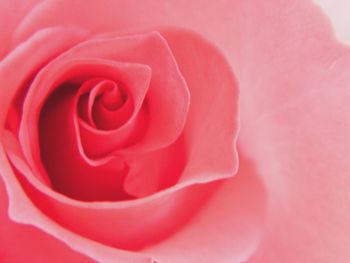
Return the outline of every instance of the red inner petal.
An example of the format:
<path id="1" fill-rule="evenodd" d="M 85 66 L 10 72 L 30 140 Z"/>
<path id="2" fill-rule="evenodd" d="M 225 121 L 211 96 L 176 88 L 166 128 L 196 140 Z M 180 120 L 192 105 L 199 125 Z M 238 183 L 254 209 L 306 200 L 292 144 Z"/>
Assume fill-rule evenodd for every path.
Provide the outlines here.
<path id="1" fill-rule="evenodd" d="M 108 82 L 103 85 L 104 91 L 101 98 L 100 103 L 102 105 L 107 109 L 112 110 L 116 110 L 121 107 L 124 103 L 126 99 L 126 95 L 124 90 L 117 85 L 116 83 L 112 82 Z"/>
<path id="2" fill-rule="evenodd" d="M 104 86 L 105 83 L 101 84 L 103 89 L 102 93 L 95 100 L 93 104 L 92 111 L 93 119 L 95 124 L 98 129 L 107 130 L 112 130 L 118 128 L 128 121 L 132 114 L 133 109 L 134 109 L 132 100 L 118 87 L 116 83 L 108 83 L 114 86 Z"/>
<path id="3" fill-rule="evenodd" d="M 121 89 L 114 80 L 102 79 L 92 79 L 84 82 L 81 87 L 81 91 L 79 91 L 78 109 L 79 117 L 95 129 L 110 130 L 117 129 L 129 120 L 132 115 L 134 108 L 133 102 L 124 89 Z"/>
<path id="4" fill-rule="evenodd" d="M 129 193 L 138 196 L 149 194 L 177 182 L 184 165 L 184 149 L 182 145 L 170 159 L 149 152 L 173 144 L 178 138 L 184 125 L 189 104 L 189 96 L 187 88 L 166 41 L 157 33 L 116 38 L 84 44 L 54 61 L 40 73 L 34 82 L 26 98 L 20 132 L 20 139 L 26 156 L 31 163 L 40 168 L 42 159 L 47 172 L 52 179 L 55 189 L 72 197 L 83 200 L 118 200 L 131 197 L 124 191 L 124 183 L 128 165 L 133 165 L 132 171 L 140 170 L 142 180 L 134 180 L 136 173 L 127 182 L 140 182 L 151 185 L 144 191 L 135 191 L 139 186 L 128 183 L 126 188 Z M 64 83 L 77 87 L 89 79 L 98 82 L 82 85 L 82 91 L 73 90 L 83 94 L 80 101 L 72 94 L 58 92 L 51 93 L 56 89 L 62 89 Z M 124 89 L 126 94 L 121 94 L 119 102 L 116 87 L 103 88 L 105 81 L 111 81 Z M 36 120 L 40 111 L 40 147 L 36 145 Z M 49 105 L 61 99 L 60 106 L 70 107 L 70 110 L 54 109 Z M 146 165 L 136 159 L 147 152 L 152 155 L 141 160 L 150 160 Z M 117 172 L 107 168 L 112 165 L 121 166 L 120 161 L 127 169 L 123 170 L 119 167 Z M 176 167 L 171 174 L 165 170 L 165 165 L 171 163 Z M 159 166 L 154 173 L 148 173 L 146 168 L 153 165 Z M 100 59 L 86 58 L 84 52 L 88 52 L 89 56 L 98 56 Z M 113 94 L 103 93 L 110 88 Z M 99 187 L 104 190 L 95 191 L 93 187 Z M 146 174 L 149 174 L 149 180 L 144 180 Z M 160 56 L 152 56 L 155 52 Z M 100 58 L 108 57 L 108 61 Z"/>
<path id="5" fill-rule="evenodd" d="M 113 158 L 103 165 L 94 166 L 86 162 L 77 146 L 77 137 L 73 115 L 75 111 L 74 95 L 77 89 L 69 85 L 65 85 L 58 88 L 56 92 L 52 94 L 45 104 L 40 116 L 39 127 L 39 133 L 41 154 L 41 158 L 46 170 L 49 175 L 53 186 L 56 190 L 76 199 L 85 200 L 117 200 L 131 198 L 123 190 L 123 182 L 127 173 L 128 168 L 124 161 L 118 157 Z"/>

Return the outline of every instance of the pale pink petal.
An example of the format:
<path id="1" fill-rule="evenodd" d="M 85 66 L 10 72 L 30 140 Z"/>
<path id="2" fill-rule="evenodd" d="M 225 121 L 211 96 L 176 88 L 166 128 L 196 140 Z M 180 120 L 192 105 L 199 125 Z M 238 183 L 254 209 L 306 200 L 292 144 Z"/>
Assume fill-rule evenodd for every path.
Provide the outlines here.
<path id="1" fill-rule="evenodd" d="M 348 189 L 350 184 L 349 163 L 346 159 L 350 152 L 349 138 L 350 124 L 347 117 L 350 113 L 349 102 L 349 58 L 347 54 L 350 50 L 335 42 L 327 22 L 316 7 L 311 4 L 303 2 L 292 4 L 286 7 L 276 6 L 280 11 L 276 12 L 264 2 L 244 4 L 253 11 L 248 24 L 242 17 L 241 22 L 247 30 L 231 53 L 238 59 L 235 66 L 242 93 L 241 111 L 242 121 L 240 144 L 256 162 L 269 195 L 266 230 L 264 238 L 253 262 L 338 262 L 349 261 L 350 255 L 347 248 L 350 242 L 350 234 L 349 213 L 350 197 Z M 246 45 L 244 39 L 254 44 Z M 296 22 L 298 16 L 303 23 Z M 269 19 L 276 22 L 272 24 L 268 23 Z M 261 31 L 261 27 L 270 29 Z"/>
<path id="2" fill-rule="evenodd" d="M 237 139 L 238 127 L 238 85 L 234 77 L 234 73 L 225 58 L 215 46 L 205 40 L 200 36 L 190 31 L 178 30 L 165 30 L 162 32 L 173 52 L 177 60 L 178 65 L 188 84 L 189 90 L 191 94 L 191 106 L 188 115 L 186 125 L 182 134 L 184 141 L 186 152 L 186 167 L 180 179 L 180 183 L 197 182 L 206 182 L 233 176 L 237 170 L 238 160 L 235 145 Z"/>
<path id="3" fill-rule="evenodd" d="M 21 23 L 21 19 L 37 4 L 41 1 L 39 0 L 31 0 L 27 1 L 17 0 L 12 1 L 2 0 L 0 2 L 1 9 L 0 7 L 0 33 L 1 31 L 0 38 L 0 59 L 2 59 L 11 48 L 14 48 L 12 39 L 13 37 L 13 32 L 17 26 Z"/>
<path id="4" fill-rule="evenodd" d="M 230 67 L 217 49 L 192 32 L 172 29 L 161 31 L 175 56 L 180 69 L 187 82 L 191 97 L 191 103 L 185 127 L 181 139 L 177 144 L 181 144 L 185 151 L 181 152 L 181 145 L 167 151 L 174 151 L 174 154 L 162 152 L 147 156 L 137 156 L 135 169 L 125 182 L 130 193 L 132 187 L 144 192 L 139 195 L 145 195 L 157 186 L 148 183 L 150 179 L 155 177 L 159 180 L 177 180 L 177 176 L 181 184 L 200 182 L 206 182 L 234 175 L 237 168 L 237 158 L 234 145 L 236 140 L 238 125 L 237 115 L 238 107 L 237 103 L 238 95 L 237 85 Z M 173 157 L 166 157 L 166 155 L 184 156 L 184 160 L 177 160 Z M 150 168 L 148 163 L 160 163 L 160 165 Z M 175 175 L 180 172 L 181 177 Z M 131 181 L 133 185 L 128 185 Z"/>
<path id="5" fill-rule="evenodd" d="M 350 92 L 349 88 L 350 78 L 350 55 L 326 62 L 322 62 L 301 66 L 301 72 L 309 71 L 307 77 L 297 71 L 289 74 L 289 76 L 300 80 L 300 87 L 313 87 L 308 92 L 270 111 L 266 111 L 250 122 L 251 125 L 243 129 L 242 136 L 242 143 L 256 160 L 261 168 L 261 174 L 271 198 L 268 209 L 267 224 L 262 245 L 251 262 L 264 262 L 273 260 L 287 262 L 345 262 L 349 260 L 350 254 L 348 247 L 350 243 L 350 216 L 348 207 L 350 206 L 350 179 L 349 175 L 350 167 L 348 157 L 350 150 L 350 123 L 348 117 L 350 113 L 349 104 Z M 262 104 L 256 104 L 258 108 Z"/>
<path id="6" fill-rule="evenodd" d="M 254 163 L 245 157 L 241 151 L 240 168 L 239 172 L 235 177 L 223 181 L 219 181 L 218 185 L 219 189 L 205 205 L 203 209 L 182 229 L 181 229 L 168 239 L 154 246 L 149 247 L 142 251 L 155 256 L 161 262 L 173 263 L 182 262 L 201 262 L 205 263 L 216 262 L 224 263 L 241 262 L 245 262 L 250 255 L 259 245 L 264 219 L 266 196 Z"/>

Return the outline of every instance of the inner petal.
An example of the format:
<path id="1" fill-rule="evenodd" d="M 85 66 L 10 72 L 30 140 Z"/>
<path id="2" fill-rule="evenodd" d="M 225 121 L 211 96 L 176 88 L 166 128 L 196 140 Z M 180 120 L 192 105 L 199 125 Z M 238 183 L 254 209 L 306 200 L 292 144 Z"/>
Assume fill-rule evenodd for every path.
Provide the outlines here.
<path id="1" fill-rule="evenodd" d="M 66 84 L 59 87 L 50 97 L 45 104 L 40 116 L 39 127 L 40 150 L 41 158 L 46 170 L 50 177 L 54 189 L 76 199 L 93 201 L 100 200 L 119 200 L 132 198 L 123 190 L 124 179 L 128 171 L 128 167 L 121 157 L 116 156 L 103 163 L 98 163 L 87 162 L 78 145 L 77 136 L 74 122 L 75 104 L 76 88 Z"/>
<path id="2" fill-rule="evenodd" d="M 141 120 L 146 120 L 145 112 L 146 104 L 144 100 L 151 74 L 149 67 L 143 65 L 113 62 L 99 59 L 69 60 L 56 66 L 49 75 L 40 75 L 35 80 L 24 104 L 25 109 L 21 123 L 20 138 L 24 154 L 32 153 L 32 160 L 28 159 L 38 170 L 44 164 L 43 168 L 50 178 L 54 189 L 70 197 L 81 200 L 120 200 L 134 198 L 125 192 L 123 186 L 125 177 L 128 172 L 128 166 L 123 159 L 115 154 L 102 155 L 98 158 L 98 153 L 104 153 L 109 146 L 111 150 L 119 143 L 130 137 L 134 128 L 138 131 L 142 130 L 132 120 L 137 120 L 136 116 L 144 116 Z M 130 127 L 113 131 L 102 131 L 95 129 L 78 116 L 78 98 L 87 94 L 103 80 L 112 80 L 123 85 L 129 92 L 128 101 L 132 102 L 132 115 L 128 121 Z M 40 113 L 37 125 L 33 125 L 37 116 L 32 114 Z M 124 137 L 120 137 L 120 130 L 124 130 Z M 88 85 L 86 84 L 90 76 L 92 82 Z M 122 107 L 115 111 L 119 111 L 128 103 L 124 103 Z M 46 91 L 51 91 L 51 94 L 44 95 Z M 34 93 L 37 87 L 41 92 Z M 38 133 L 35 132 L 35 127 L 39 128 Z M 140 110 L 143 104 L 145 109 Z M 95 158 L 90 159 L 89 154 Z M 35 141 L 40 143 L 34 145 Z"/>
<path id="3" fill-rule="evenodd" d="M 97 85 L 92 91 L 90 95 L 89 102 L 90 109 L 92 113 L 92 118 L 94 123 L 98 129 L 105 130 L 111 130 L 119 128 L 122 125 L 131 117 L 133 109 L 133 103 L 132 101 L 124 90 L 114 82 L 106 80 Z"/>
<path id="4" fill-rule="evenodd" d="M 147 34 L 121 38 L 120 37 L 104 40 L 97 44 L 95 40 L 79 46 L 51 63 L 39 73 L 27 95 L 24 105 L 24 112 L 20 129 L 20 141 L 25 156 L 30 162 L 35 164 L 40 163 L 40 159 L 48 158 L 46 167 L 51 166 L 48 171 L 56 172 L 56 178 L 60 179 L 60 175 L 69 181 L 72 176 L 84 174 L 79 169 L 85 165 L 92 165 L 86 158 L 98 159 L 108 156 L 115 157 L 115 165 L 118 172 L 122 172 L 123 165 L 118 159 L 117 154 L 130 155 L 130 151 L 152 151 L 169 146 L 179 137 L 185 122 L 189 105 L 189 92 L 185 81 L 178 68 L 171 51 L 165 40 L 157 33 Z M 93 116 L 95 105 L 101 104 L 101 109 L 112 111 L 105 106 L 110 104 L 106 99 L 100 103 L 93 102 L 90 121 L 86 122 L 81 118 L 77 118 L 77 101 L 68 95 L 55 95 L 58 101 L 61 96 L 70 102 L 66 106 L 69 110 L 57 112 L 49 106 L 54 102 L 45 103 L 49 96 L 64 83 L 68 83 L 74 78 L 80 85 L 89 78 L 101 78 L 117 80 L 117 84 L 129 91 L 130 97 L 134 107 L 130 118 L 117 129 L 109 130 L 100 130 L 97 126 L 89 125 L 100 119 Z M 94 171 L 94 175 L 85 176 L 93 179 L 88 181 L 86 186 L 84 180 L 77 179 L 78 183 L 84 186 L 75 188 L 85 189 L 86 196 L 82 197 L 79 193 L 74 193 L 73 184 L 71 189 L 65 190 L 68 195 L 81 199 L 90 200 L 111 200 L 102 193 L 98 196 L 94 196 L 92 189 L 100 182 L 94 180 L 99 177 L 103 177 L 108 172 Z M 56 167 L 55 160 L 68 157 L 67 166 L 74 160 L 68 153 L 64 154 L 64 147 L 68 144 L 75 149 L 65 149 L 78 157 L 76 161 L 76 171 L 65 175 L 64 166 Z M 110 187 L 123 184 L 123 173 L 118 178 L 119 182 L 115 184 L 116 177 L 111 175 Z M 45 148 L 51 140 L 54 144 L 51 149 L 57 148 L 57 151 L 51 151 L 51 156 L 47 157 L 49 148 Z M 69 125 L 69 134 L 63 134 L 58 131 L 65 125 Z M 78 141 L 63 140 L 63 136 L 70 136 Z M 40 133 L 40 146 L 36 145 L 36 136 Z M 59 116 L 57 121 L 58 125 L 54 125 L 55 115 Z M 40 132 L 37 132 L 37 125 L 40 121 Z M 127 195 L 122 189 L 116 192 Z M 54 183 L 65 187 L 66 183 Z M 127 190 L 138 188 L 134 185 Z M 71 88 L 65 88 L 67 93 Z M 115 197 L 120 200 L 125 197 Z M 122 106 L 127 104 L 128 98 Z M 85 50 L 90 57 L 84 54 Z M 40 120 L 38 115 L 41 111 Z"/>
<path id="5" fill-rule="evenodd" d="M 104 130 L 110 130 L 119 128 L 122 125 L 131 117 L 134 106 L 132 100 L 125 90 L 113 80 L 105 79 L 91 79 L 84 82 L 79 90 L 78 111 L 79 117 L 93 128 Z"/>
<path id="6" fill-rule="evenodd" d="M 119 150 L 124 147 L 137 143 L 144 135 L 147 129 L 148 119 L 148 106 L 146 98 L 151 78 L 151 71 L 148 66 L 134 63 L 114 63 L 113 70 L 117 77 L 113 78 L 114 83 L 118 83 L 122 105 L 118 107 L 111 108 L 109 104 L 112 98 L 107 94 L 105 94 L 105 103 L 103 99 L 104 92 L 111 87 L 105 86 L 108 83 L 106 79 L 92 84 L 88 82 L 82 86 L 80 94 L 84 94 L 87 90 L 90 91 L 85 103 L 82 107 L 87 107 L 88 120 L 82 118 L 78 118 L 77 122 L 82 146 L 87 156 L 91 158 L 99 158 L 107 155 Z M 77 104 L 78 112 L 81 105 Z"/>
<path id="7" fill-rule="evenodd" d="M 127 94 L 123 91 L 123 89 L 118 86 L 117 83 L 116 83 L 112 81 L 106 80 L 101 83 L 100 84 L 100 89 L 102 93 L 101 97 L 98 101 L 99 103 L 107 109 L 111 110 L 115 110 L 121 107 L 124 103 L 126 99 Z"/>

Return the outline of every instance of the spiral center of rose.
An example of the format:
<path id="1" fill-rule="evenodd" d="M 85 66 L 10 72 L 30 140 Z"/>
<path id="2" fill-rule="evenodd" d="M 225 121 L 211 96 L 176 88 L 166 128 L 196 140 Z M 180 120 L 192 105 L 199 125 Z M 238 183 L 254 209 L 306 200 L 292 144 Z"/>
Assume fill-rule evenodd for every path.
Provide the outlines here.
<path id="1" fill-rule="evenodd" d="M 168 40 L 157 32 L 135 35 L 93 39 L 83 42 L 58 56 L 31 76 L 29 84 L 17 96 L 7 125 L 14 133 L 18 133 L 19 145 L 11 148 L 22 150 L 14 156 L 23 155 L 29 171 L 42 183 L 67 197 L 85 201 L 110 201 L 131 199 L 145 197 L 172 186 L 179 182 L 202 182 L 211 181 L 213 177 L 231 176 L 234 168 L 229 156 L 235 157 L 231 144 L 236 133 L 236 123 L 232 121 L 236 113 L 232 111 L 231 98 L 236 97 L 235 89 L 225 89 L 236 85 L 230 69 L 221 55 L 215 53 L 212 46 L 208 44 L 200 37 L 181 32 L 186 35 L 183 44 L 176 48 L 180 43 L 176 37 L 167 36 Z M 210 64 L 188 60 L 185 50 L 200 51 L 193 43 L 202 44 L 202 50 L 198 58 L 210 57 Z M 168 43 L 169 38 L 175 50 L 174 54 Z M 227 156 L 226 162 L 221 160 L 221 156 Z M 203 93 L 205 86 L 212 87 Z M 227 78 L 215 78 L 224 74 Z M 197 176 L 209 176 L 199 180 Z M 180 69 L 189 74 L 184 75 Z"/>
<path id="2" fill-rule="evenodd" d="M 107 82 L 101 84 L 103 89 L 101 97 L 99 101 L 105 108 L 111 110 L 115 110 L 121 107 L 124 103 L 126 99 L 122 89 L 120 89 L 116 83 L 111 81 L 105 81 Z"/>
<path id="3" fill-rule="evenodd" d="M 154 32 L 148 34 L 113 38 L 88 42 L 59 57 L 43 69 L 36 77 L 25 99 L 23 120 L 20 127 L 21 141 L 27 157 L 33 164 L 33 169 L 55 190 L 72 198 L 89 201 L 131 199 L 146 196 L 173 185 L 178 181 L 185 166 L 186 158 L 184 142 L 181 136 L 185 125 L 189 106 L 189 93 L 187 85 L 178 67 L 175 59 L 166 41 L 159 33 Z"/>
<path id="4" fill-rule="evenodd" d="M 78 104 L 78 111 L 79 117 L 91 126 L 98 129 L 105 130 L 111 130 L 119 127 L 130 117 L 131 101 L 128 101 L 128 95 L 124 89 L 113 80 L 98 79 L 89 80 L 82 84 L 82 89 L 86 90 L 88 91 L 80 96 Z"/>

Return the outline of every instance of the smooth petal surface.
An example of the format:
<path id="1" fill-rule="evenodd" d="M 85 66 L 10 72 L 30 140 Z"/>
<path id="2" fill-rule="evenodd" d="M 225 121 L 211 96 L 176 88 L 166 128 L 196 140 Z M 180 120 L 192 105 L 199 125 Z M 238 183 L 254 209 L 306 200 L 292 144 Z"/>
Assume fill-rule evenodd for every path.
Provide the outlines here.
<path id="1" fill-rule="evenodd" d="M 23 2 L 22 0 L 8 1 L 0 1 L 1 8 L 0 9 L 0 39 L 1 43 L 0 48 L 0 61 L 12 47 L 14 49 L 14 44 L 12 40 L 13 36 L 13 32 L 17 26 L 23 18 L 34 6 L 40 2 L 40 0 L 32 0 Z"/>
<path id="2" fill-rule="evenodd" d="M 257 157 L 260 161 L 261 170 L 267 170 L 266 163 L 273 163 L 269 173 L 264 175 L 264 179 L 269 188 L 271 199 L 268 214 L 268 223 L 261 247 L 251 262 L 264 262 L 274 260 L 288 262 L 302 261 L 307 262 L 344 262 L 350 258 L 350 254 L 347 248 L 350 241 L 350 216 L 348 210 L 350 203 L 349 189 L 350 185 L 349 171 L 350 167 L 347 157 L 350 150 L 349 132 L 350 128 L 348 101 L 350 97 L 349 83 L 350 79 L 350 56 L 347 55 L 331 63 L 315 72 L 311 79 L 304 78 L 304 85 L 315 87 L 315 89 L 282 106 L 276 110 L 263 115 L 247 129 L 242 141 Z M 259 130 L 260 142 L 248 139 L 254 130 Z M 268 151 L 266 146 L 262 141 L 270 144 Z M 288 234 L 288 241 L 284 240 Z"/>
<path id="3" fill-rule="evenodd" d="M 8 217 L 8 197 L 2 180 L 0 180 L 0 234 L 1 232 L 0 241 L 0 258 L 1 262 L 27 262 L 29 259 L 34 262 L 44 262 L 48 261 L 58 263 L 63 261 L 68 263 L 75 262 L 90 263 L 94 262 L 92 259 L 76 252 L 70 248 L 69 244 L 65 245 L 54 237 L 30 225 L 18 224 Z M 43 247 L 45 247 L 45 253 L 43 253 Z"/>
<path id="4" fill-rule="evenodd" d="M 236 172 L 238 167 L 238 159 L 235 147 L 238 133 L 238 113 L 239 109 L 238 104 L 238 86 L 233 71 L 223 55 L 216 47 L 190 31 L 176 30 L 164 30 L 163 34 L 167 40 L 177 60 L 179 66 L 187 82 L 191 95 L 191 105 L 183 135 L 187 151 L 187 165 L 180 179 L 180 183 L 201 183 L 229 177 L 233 176 Z"/>
<path id="5" fill-rule="evenodd" d="M 229 177 L 235 174 L 238 164 L 238 160 L 235 146 L 238 127 L 238 86 L 234 78 L 232 70 L 215 46 L 209 44 L 200 37 L 190 31 L 178 30 L 163 30 L 162 34 L 166 39 L 175 56 L 180 69 L 187 82 L 191 97 L 191 105 L 189 110 L 186 124 L 181 139 L 186 150 L 182 155 L 186 154 L 185 167 L 179 180 L 179 184 L 201 183 Z M 144 169 L 142 173 L 129 179 L 137 180 L 137 185 L 143 185 L 159 171 Z M 172 167 L 170 172 L 163 172 L 165 178 L 171 178 L 171 172 L 177 169 L 180 165 L 172 165 L 164 158 L 156 158 L 154 162 L 163 163 L 164 167 Z"/>
<path id="6" fill-rule="evenodd" d="M 216 193 L 197 215 L 182 229 L 174 234 L 172 237 L 154 246 L 145 249 L 144 251 L 154 256 L 161 262 L 173 263 L 182 262 L 218 262 L 223 263 L 242 262 L 246 262 L 247 258 L 255 251 L 259 244 L 262 228 L 264 221 L 264 212 L 266 201 L 266 197 L 263 186 L 259 180 L 259 175 L 255 169 L 254 163 L 248 159 L 241 152 L 240 169 L 238 173 L 235 177 L 220 182 L 220 187 Z"/>

